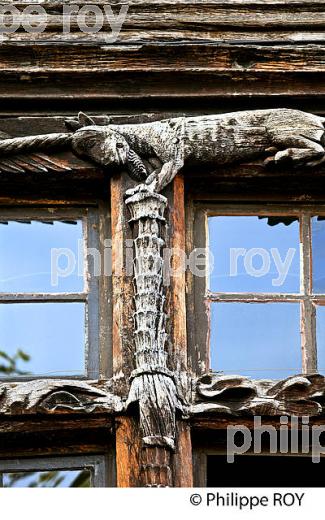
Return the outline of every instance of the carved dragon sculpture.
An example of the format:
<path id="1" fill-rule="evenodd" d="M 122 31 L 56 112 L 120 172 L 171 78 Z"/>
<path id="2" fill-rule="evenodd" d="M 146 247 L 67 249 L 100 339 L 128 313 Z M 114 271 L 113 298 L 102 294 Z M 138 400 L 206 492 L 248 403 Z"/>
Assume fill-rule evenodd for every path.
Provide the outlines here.
<path id="1" fill-rule="evenodd" d="M 179 117 L 147 123 L 97 125 L 93 119 L 81 113 L 77 119 L 70 119 L 65 123 L 72 132 L 13 138 L 0 139 L 0 163 L 5 160 L 1 156 L 67 146 L 71 147 L 76 154 L 88 158 L 101 165 L 110 169 L 127 169 L 131 177 L 145 184 L 147 190 L 159 192 L 171 181 L 184 165 L 207 164 L 222 165 L 246 161 L 255 158 L 264 158 L 266 165 L 277 164 L 288 161 L 294 166 L 315 166 L 325 161 L 324 138 L 324 118 L 297 110 L 284 109 L 244 111 L 224 114 L 192 117 Z"/>
<path id="2" fill-rule="evenodd" d="M 324 118 L 297 110 L 283 109 L 246 111 L 223 114 L 193 117 L 181 117 L 140 124 L 129 124 L 98 126 L 93 124 L 92 120 L 83 115 L 76 121 L 67 121 L 71 128 L 77 129 L 72 140 L 73 150 L 79 155 L 87 156 L 102 165 L 112 167 L 127 168 L 131 176 L 139 181 L 144 181 L 149 190 L 159 192 L 171 181 L 184 165 L 192 165 L 206 163 L 221 165 L 245 161 L 258 157 L 264 157 L 266 165 L 276 164 L 291 160 L 294 166 L 314 166 L 325 161 L 324 138 Z"/>

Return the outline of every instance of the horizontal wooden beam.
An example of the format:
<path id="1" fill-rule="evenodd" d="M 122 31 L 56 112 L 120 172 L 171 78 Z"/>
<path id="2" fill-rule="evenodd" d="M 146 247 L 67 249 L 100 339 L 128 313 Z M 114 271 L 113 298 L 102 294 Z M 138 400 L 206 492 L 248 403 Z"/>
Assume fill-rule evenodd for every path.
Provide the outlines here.
<path id="1" fill-rule="evenodd" d="M 170 0 L 161 2 L 157 0 L 148 2 L 134 0 L 129 2 L 125 1 L 110 3 L 114 13 L 118 13 L 122 5 L 127 5 L 128 9 L 123 28 L 144 28 L 157 29 L 165 27 L 181 28 L 199 26 L 199 28 L 221 26 L 261 27 L 265 28 L 282 26 L 291 27 L 318 27 L 324 24 L 325 14 L 324 3 L 317 1 L 308 0 L 292 1 L 278 0 L 274 2 L 270 0 L 263 1 L 259 0 L 255 1 L 239 0 L 233 2 L 213 0 L 187 2 L 183 0 L 174 2 Z M 52 29 L 62 27 L 63 1 L 51 1 L 42 4 L 47 14 L 47 26 Z M 102 0 L 96 2 L 92 1 L 87 4 L 103 5 L 106 3 Z M 76 15 L 71 15 L 72 26 L 76 28 Z M 14 5 L 22 10 L 27 5 L 22 2 Z M 86 17 L 87 24 L 94 18 L 90 15 Z M 76 4 L 80 9 L 79 1 L 69 2 L 70 5 Z"/>
<path id="2" fill-rule="evenodd" d="M 77 71 L 55 73 L 37 72 L 3 72 L 0 77 L 0 100 L 4 103 L 21 101 L 34 103 L 36 90 L 38 94 L 38 103 L 48 104 L 50 101 L 59 103 L 66 102 L 86 102 L 88 106 L 92 102 L 109 102 L 120 103 L 120 108 L 128 104 L 132 106 L 140 101 L 148 107 L 156 100 L 165 100 L 165 108 L 174 101 L 183 105 L 185 100 L 193 102 L 218 99 L 236 100 L 240 97 L 250 98 L 245 107 L 252 103 L 252 98 L 268 99 L 282 97 L 299 99 L 299 105 L 302 98 L 317 99 L 319 104 L 325 97 L 325 71 L 319 72 L 284 71 L 276 72 L 237 71 L 201 72 L 190 71 L 148 72 L 143 65 L 143 72 L 126 71 L 122 72 L 104 70 L 94 73 L 81 73 Z"/>
<path id="3" fill-rule="evenodd" d="M 108 101 L 125 103 L 134 101 L 152 104 L 154 99 L 183 100 L 225 99 L 278 97 L 323 99 L 325 95 L 325 44 L 325 6 L 323 2 L 308 0 L 238 0 L 231 2 L 224 0 L 182 1 L 136 0 L 111 2 L 115 16 L 123 5 L 129 7 L 116 40 L 110 39 L 111 29 L 107 21 L 96 34 L 81 32 L 76 14 L 70 18 L 71 33 L 63 33 L 63 1 L 54 0 L 40 4 L 46 11 L 46 31 L 30 35 L 23 28 L 5 36 L 0 48 L 0 100 L 8 102 L 34 102 L 35 91 L 38 93 L 38 104 L 60 102 L 101 102 Z M 89 14 L 85 23 L 93 24 L 94 16 Z M 92 2 L 97 7 L 103 7 L 106 1 Z M 22 10 L 27 4 L 23 1 L 15 6 Z M 80 6 L 78 1 L 74 0 L 70 5 Z"/>
<path id="4" fill-rule="evenodd" d="M 41 73 L 43 75 L 69 73 L 73 76 L 76 72 L 80 75 L 92 73 L 115 72 L 125 73 L 146 71 L 146 73 L 162 72 L 229 73 L 260 73 L 269 74 L 273 72 L 292 73 L 325 72 L 325 45 L 250 45 L 215 43 L 180 43 L 176 44 L 162 43 L 158 45 L 143 44 L 139 45 L 109 45 L 99 47 L 95 45 L 89 46 L 69 46 L 69 53 L 65 45 L 37 45 L 19 46 L 2 44 L 0 48 L 0 71 L 7 74 L 19 72 L 29 74 Z"/>
<path id="5" fill-rule="evenodd" d="M 0 293 L 0 303 L 6 304 L 15 303 L 22 303 L 41 302 L 45 303 L 64 302 L 86 302 L 88 297 L 88 293 Z"/>
<path id="6" fill-rule="evenodd" d="M 92 416 L 90 420 L 89 415 L 80 416 L 76 415 L 67 416 L 67 414 L 62 415 L 40 416 L 23 416 L 19 415 L 12 417 L 1 417 L 0 422 L 0 434 L 26 433 L 56 431 L 54 430 L 63 431 L 80 431 L 84 429 L 90 430 L 99 428 L 110 429 L 114 428 L 114 418 L 105 414 Z"/>

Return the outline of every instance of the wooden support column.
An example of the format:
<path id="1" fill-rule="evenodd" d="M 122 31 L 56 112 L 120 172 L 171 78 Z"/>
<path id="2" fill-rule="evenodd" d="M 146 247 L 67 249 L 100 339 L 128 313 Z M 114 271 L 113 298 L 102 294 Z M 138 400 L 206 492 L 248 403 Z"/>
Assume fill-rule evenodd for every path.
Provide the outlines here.
<path id="1" fill-rule="evenodd" d="M 140 470 L 141 464 L 140 460 L 141 456 L 141 437 L 139 431 L 139 425 L 137 419 L 129 416 L 126 416 L 117 418 L 116 439 L 116 461 L 117 483 L 117 487 L 136 487 L 140 486 Z"/>
<path id="2" fill-rule="evenodd" d="M 171 333 L 170 342 L 172 351 L 170 354 L 174 369 L 179 375 L 181 387 L 185 396 L 189 397 L 187 352 L 186 307 L 186 289 L 185 272 L 181 272 L 179 264 L 180 259 L 177 254 L 171 260 L 172 271 L 178 274 L 171 277 L 170 294 L 170 323 Z M 183 174 L 178 174 L 171 185 L 168 198 L 170 211 L 169 212 L 170 246 L 175 252 L 179 251 L 186 252 L 185 233 L 184 179 Z M 176 451 L 173 458 L 174 476 L 174 487 L 193 487 L 192 453 L 191 436 L 190 427 L 186 421 L 178 419 L 177 424 Z"/>
<path id="3" fill-rule="evenodd" d="M 186 421 L 178 419 L 176 427 L 175 452 L 170 448 L 154 444 L 151 448 L 142 437 L 144 432 L 140 430 L 138 418 L 134 416 L 117 417 L 116 441 L 117 473 L 117 486 L 122 487 L 149 486 L 168 486 L 189 487 L 193 486 L 192 477 L 191 438 L 190 429 Z M 124 195 L 131 182 L 123 175 L 112 179 L 111 187 L 113 270 L 113 374 L 116 392 L 125 397 L 129 389 L 129 378 L 134 367 L 133 293 L 132 276 L 126 272 L 125 258 L 128 241 L 132 242 L 132 234 L 124 202 Z M 170 315 L 170 346 L 168 354 L 168 365 L 175 378 L 180 393 L 186 397 L 189 390 L 187 368 L 186 308 L 185 303 L 185 274 L 180 265 L 181 254 L 185 252 L 184 178 L 179 175 L 165 193 L 168 198 L 169 208 L 167 213 L 168 229 L 167 246 L 177 253 L 171 257 L 172 274 L 168 291 L 167 311 Z M 165 376 L 162 376 L 162 391 L 168 393 L 172 388 L 167 377 L 167 387 L 164 388 Z M 159 381 L 160 376 L 144 375 L 144 379 L 154 377 Z M 136 395 L 129 397 L 130 403 L 137 401 Z"/>
<path id="4" fill-rule="evenodd" d="M 113 375 L 115 392 L 126 397 L 129 390 L 129 378 L 134 367 L 133 344 L 133 295 L 132 278 L 126 270 L 126 245 L 132 246 L 132 235 L 128 223 L 124 202 L 124 194 L 130 182 L 126 175 L 121 174 L 111 179 L 111 211 L 112 233 L 112 280 L 113 302 L 113 326 L 112 330 L 113 342 Z M 138 421 L 137 417 L 119 416 L 116 420 L 116 455 L 117 487 L 136 487 L 140 485 L 140 470 L 141 440 Z"/>

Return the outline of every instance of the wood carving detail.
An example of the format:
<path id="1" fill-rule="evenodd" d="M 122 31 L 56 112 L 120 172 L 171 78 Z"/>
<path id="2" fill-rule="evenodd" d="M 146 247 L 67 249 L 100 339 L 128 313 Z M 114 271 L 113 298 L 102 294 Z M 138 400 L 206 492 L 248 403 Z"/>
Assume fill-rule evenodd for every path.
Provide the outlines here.
<path id="1" fill-rule="evenodd" d="M 67 380 L 60 380 L 42 379 L 22 382 L 8 383 L 4 382 L 0 384 L 0 414 L 8 415 L 50 413 L 75 412 L 100 413 L 104 412 L 112 414 L 118 413 L 123 411 L 124 407 L 122 399 L 114 395 L 110 392 L 108 383 L 91 382 L 87 382 Z"/>
<path id="2" fill-rule="evenodd" d="M 142 484 L 146 486 L 173 486 L 171 459 L 175 444 L 177 411 L 184 416 L 188 408 L 176 385 L 178 374 L 169 371 L 167 355 L 167 318 L 163 280 L 163 250 L 166 224 L 164 214 L 168 200 L 158 192 L 168 185 L 184 166 L 208 164 L 225 165 L 262 157 L 267 167 L 287 162 L 294 166 L 312 167 L 325 162 L 324 137 L 324 118 L 296 110 L 276 109 L 237 112 L 227 114 L 193 117 L 180 117 L 147 123 L 114 125 L 109 123 L 102 125 L 96 124 L 96 120 L 82 114 L 76 119 L 67 120 L 70 133 L 63 133 L 1 139 L 0 144 L 0 163 L 8 168 L 17 167 L 27 161 L 28 154 L 50 149 L 71 148 L 76 155 L 88 158 L 109 172 L 127 170 L 130 176 L 140 184 L 127 193 L 125 203 L 131 214 L 130 222 L 134 235 L 134 351 L 136 368 L 132 374 L 128 398 L 125 402 L 111 393 L 109 383 L 47 380 L 21 383 L 4 383 L 0 385 L 0 414 L 83 412 L 125 413 L 132 405 L 138 405 L 142 443 L 141 472 Z M 282 415 L 322 415 L 325 401 L 325 377 L 318 375 L 296 376 L 277 383 L 270 381 L 253 381 L 245 377 L 208 374 L 195 383 L 194 400 L 189 408 L 190 415 L 209 413 L 238 416 L 247 415 L 277 416 Z M 7 159 L 14 154 L 15 160 Z"/>
<path id="3" fill-rule="evenodd" d="M 207 374 L 198 379 L 195 386 L 194 402 L 191 406 L 191 414 L 202 414 L 206 413 L 223 414 L 235 416 L 252 415 L 270 416 L 293 415 L 300 416 L 305 415 L 314 416 L 325 415 L 325 377 L 319 374 L 311 375 L 296 375 L 280 381 L 258 380 L 251 380 L 242 376 L 223 376 L 216 374 Z"/>
<path id="4" fill-rule="evenodd" d="M 167 355 L 165 345 L 167 340 L 164 285 L 163 287 L 163 268 L 162 249 L 164 242 L 162 235 L 162 229 L 165 225 L 164 213 L 167 203 L 167 199 L 159 194 L 147 190 L 136 192 L 130 190 L 126 202 L 131 214 L 130 222 L 134 226 L 136 235 L 134 242 L 135 251 L 134 268 L 134 302 L 135 306 L 134 321 L 134 333 L 136 368 L 132 375 L 132 380 L 127 405 L 138 401 L 140 410 L 140 421 L 143 437 L 143 446 L 163 446 L 174 450 L 175 426 L 175 416 L 176 408 L 182 409 L 182 405 L 177 393 L 173 375 L 167 367 Z"/>
<path id="5" fill-rule="evenodd" d="M 76 154 L 85 155 L 104 166 L 127 167 L 131 176 L 137 180 L 145 180 L 145 184 L 151 191 L 160 192 L 185 165 L 194 165 L 207 164 L 222 165 L 245 161 L 257 157 L 264 157 L 266 166 L 290 162 L 295 166 L 314 166 L 323 163 L 325 154 L 323 143 L 325 119 L 299 110 L 283 109 L 271 109 L 238 112 L 216 115 L 189 117 L 182 117 L 141 124 L 109 125 L 99 127 L 95 125 L 79 128 L 73 137 L 72 146 Z M 74 121 L 73 126 L 88 124 L 94 121 L 82 119 L 78 122 Z"/>
<path id="6" fill-rule="evenodd" d="M 97 125 L 95 120 L 81 113 L 77 119 L 67 119 L 67 126 L 73 132 L 0 139 L 0 156 L 4 165 L 7 160 L 2 156 L 25 154 L 36 151 L 69 147 L 78 155 L 92 160 L 109 171 L 127 169 L 131 177 L 138 181 L 143 181 L 150 191 L 159 192 L 167 185 L 184 166 L 206 164 L 223 165 L 250 160 L 254 158 L 265 158 L 265 165 L 269 166 L 288 162 L 295 166 L 315 166 L 325 161 L 324 140 L 324 118 L 308 113 L 291 109 L 270 109 L 235 112 L 225 114 L 191 117 L 179 117 L 147 123 Z"/>
<path id="7" fill-rule="evenodd" d="M 162 237 L 165 224 L 164 212 L 167 205 L 167 199 L 161 195 L 142 187 L 127 192 L 126 204 L 131 214 L 130 222 L 134 229 L 134 248 L 135 252 L 134 265 L 134 334 L 136 367 L 131 378 L 131 386 L 126 406 L 138 403 L 140 415 L 140 426 L 142 438 L 141 476 L 143 485 L 147 487 L 157 486 L 159 487 L 172 486 L 171 451 L 175 449 L 176 426 L 176 409 L 182 410 L 182 402 L 178 395 L 173 374 L 168 368 L 166 346 L 167 339 L 164 285 L 163 284 L 163 264 L 162 249 L 165 243 Z"/>

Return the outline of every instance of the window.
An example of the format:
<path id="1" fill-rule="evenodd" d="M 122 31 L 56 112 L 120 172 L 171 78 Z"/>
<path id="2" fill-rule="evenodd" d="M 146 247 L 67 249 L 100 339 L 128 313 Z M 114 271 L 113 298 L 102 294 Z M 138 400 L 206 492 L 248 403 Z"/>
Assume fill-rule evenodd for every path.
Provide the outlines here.
<path id="1" fill-rule="evenodd" d="M 109 467 L 112 463 L 111 459 L 101 455 L 87 455 L 83 456 L 55 457 L 49 457 L 33 459 L 0 460 L 0 487 L 103 487 L 112 485 L 108 480 L 111 468 Z"/>
<path id="2" fill-rule="evenodd" d="M 96 273 L 99 252 L 98 211 L 94 208 L 33 208 L 1 209 L 0 220 L 0 378 L 63 377 L 96 378 L 99 372 L 99 277 L 100 273 Z"/>
<path id="3" fill-rule="evenodd" d="M 296 456 L 292 455 L 246 454 L 236 456 L 234 461 L 231 465 L 227 461 L 226 452 L 220 453 L 221 450 L 202 450 L 194 451 L 194 464 L 197 469 L 194 485 L 200 487 L 228 488 L 241 487 L 318 487 L 323 475 L 325 463 L 325 458 L 321 456 L 319 464 L 313 464 L 311 456 L 301 455 Z M 226 499 L 226 493 L 222 494 Z M 223 503 L 223 499 L 221 499 L 221 506 Z"/>
<path id="4" fill-rule="evenodd" d="M 283 206 L 268 205 L 263 207 L 247 205 L 240 208 L 221 205 L 208 207 L 198 204 L 195 221 L 194 242 L 197 247 L 208 246 L 210 251 L 209 272 L 206 278 L 194 277 L 194 284 L 196 288 L 194 301 L 195 313 L 198 323 L 195 327 L 195 341 L 209 350 L 209 356 L 204 365 L 204 354 L 200 359 L 202 372 L 208 369 L 225 374 L 239 374 L 255 379 L 282 379 L 300 373 L 325 373 L 325 210 L 306 206 L 300 209 Z"/>

